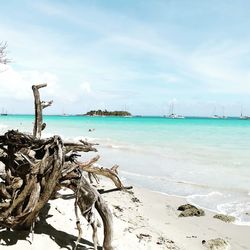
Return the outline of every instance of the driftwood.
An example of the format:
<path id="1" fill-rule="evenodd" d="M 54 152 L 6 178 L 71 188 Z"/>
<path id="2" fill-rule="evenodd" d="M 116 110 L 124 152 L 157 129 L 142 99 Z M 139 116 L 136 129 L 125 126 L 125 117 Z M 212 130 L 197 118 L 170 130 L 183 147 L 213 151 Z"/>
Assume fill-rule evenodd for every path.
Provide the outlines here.
<path id="1" fill-rule="evenodd" d="M 41 84 L 39 85 L 33 85 L 32 88 L 34 97 L 35 105 L 35 120 L 33 132 L 33 136 L 39 138 L 41 137 L 41 132 L 44 128 L 45 130 L 46 125 L 43 121 L 42 110 L 47 107 L 51 105 L 53 101 L 46 102 L 40 100 L 40 96 L 39 89 L 47 86 L 47 84 Z"/>
<path id="2" fill-rule="evenodd" d="M 33 135 L 26 134 L 13 130 L 7 132 L 3 135 L 0 135 L 0 167 L 5 166 L 0 173 L 0 226 L 15 230 L 22 229 L 33 229 L 37 219 L 41 210 L 50 199 L 55 198 L 57 193 L 62 187 L 66 187 L 74 191 L 75 197 L 76 224 L 79 232 L 77 244 L 81 237 L 81 230 L 79 220 L 78 209 L 91 225 L 93 230 L 94 249 L 97 249 L 97 221 L 95 215 L 96 210 L 102 219 L 104 230 L 104 235 L 103 248 L 106 250 L 112 250 L 112 239 L 113 235 L 112 214 L 100 194 L 88 181 L 84 176 L 84 172 L 88 173 L 90 180 L 92 176 L 98 181 L 97 175 L 101 175 L 110 178 L 118 189 L 124 188 L 119 178 L 116 165 L 112 169 L 99 167 L 94 164 L 98 161 L 99 155 L 86 162 L 81 162 L 77 159 L 81 152 L 97 151 L 92 144 L 82 141 L 78 143 L 66 142 L 64 143 L 60 136 L 55 136 L 41 140 L 41 132 L 45 126 L 42 117 L 42 112 L 43 108 L 50 106 L 52 101 L 46 103 L 41 101 L 39 91 L 40 88 L 46 87 L 46 84 L 32 86 L 35 100 L 35 119 Z"/>

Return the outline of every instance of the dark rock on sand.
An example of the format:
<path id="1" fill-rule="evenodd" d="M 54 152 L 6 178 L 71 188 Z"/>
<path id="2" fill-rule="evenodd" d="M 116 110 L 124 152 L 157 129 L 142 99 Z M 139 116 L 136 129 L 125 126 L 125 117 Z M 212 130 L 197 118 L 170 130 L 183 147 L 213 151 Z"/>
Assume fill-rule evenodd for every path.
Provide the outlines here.
<path id="1" fill-rule="evenodd" d="M 146 240 L 150 241 L 152 237 L 152 236 L 148 234 L 141 233 L 136 235 L 140 242 L 142 240 Z"/>
<path id="2" fill-rule="evenodd" d="M 235 217 L 228 215 L 221 214 L 217 214 L 212 217 L 223 221 L 228 223 L 233 222 L 235 221 Z"/>
<path id="3" fill-rule="evenodd" d="M 212 239 L 207 241 L 205 240 L 202 241 L 203 247 L 204 245 L 207 249 L 212 250 L 225 250 L 229 249 L 229 243 L 225 241 L 225 240 L 221 238 L 216 238 L 218 239 Z"/>
<path id="4" fill-rule="evenodd" d="M 119 211 L 119 212 L 123 212 L 124 210 L 124 209 L 117 205 L 113 205 L 115 209 Z"/>
<path id="5" fill-rule="evenodd" d="M 141 203 L 141 202 L 137 197 L 133 197 L 131 200 L 136 203 Z"/>
<path id="6" fill-rule="evenodd" d="M 195 208 L 197 208 L 193 205 L 189 204 L 184 204 L 186 205 L 182 205 L 177 208 L 177 210 L 182 211 L 184 211 L 188 209 Z"/>
<path id="7" fill-rule="evenodd" d="M 161 236 L 159 237 L 158 238 L 156 243 L 157 245 L 161 245 L 166 248 L 163 249 L 179 250 L 179 247 L 174 244 L 176 243 L 172 240 L 165 238 Z"/>
<path id="8" fill-rule="evenodd" d="M 181 206 L 176 210 L 182 211 L 179 215 L 179 217 L 183 217 L 196 216 L 204 216 L 205 214 L 204 210 L 200 209 L 199 209 L 196 207 L 190 204 L 186 204 Z"/>

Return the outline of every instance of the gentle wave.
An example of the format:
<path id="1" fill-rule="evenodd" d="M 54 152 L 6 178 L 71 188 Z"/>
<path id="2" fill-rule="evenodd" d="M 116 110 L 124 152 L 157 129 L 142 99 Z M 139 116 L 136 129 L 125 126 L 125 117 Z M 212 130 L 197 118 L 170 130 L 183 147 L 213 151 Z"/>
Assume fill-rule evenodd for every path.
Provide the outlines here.
<path id="1" fill-rule="evenodd" d="M 242 225 L 246 225 L 250 226 L 250 201 L 246 201 L 244 202 L 231 202 L 220 204 L 217 206 L 218 210 L 222 213 L 231 215 L 237 218 L 235 224 Z"/>
<path id="2" fill-rule="evenodd" d="M 233 190 L 227 189 L 208 191 L 214 188 L 208 185 L 203 185 L 198 183 L 182 181 L 171 177 L 164 176 L 146 175 L 138 173 L 124 171 L 120 171 L 121 175 L 132 176 L 137 178 L 141 180 L 144 179 L 148 186 L 149 185 L 149 181 L 160 184 L 159 180 L 164 182 L 163 183 L 169 182 L 174 184 L 183 185 L 183 188 L 179 188 L 178 190 L 182 189 L 187 191 L 189 186 L 192 187 L 189 192 L 195 192 L 195 190 L 203 190 L 204 194 L 180 195 L 176 194 L 172 189 L 169 193 L 165 192 L 161 192 L 154 190 L 156 192 L 172 196 L 180 197 L 185 199 L 189 202 L 197 206 L 215 213 L 221 213 L 231 215 L 236 217 L 235 224 L 242 225 L 246 225 L 250 226 L 250 216 L 245 214 L 250 211 L 250 202 L 239 203 L 243 198 L 239 199 L 239 202 L 234 202 L 236 195 L 237 197 L 238 192 L 232 195 Z M 244 197 L 245 192 L 241 192 L 242 197 Z"/>
<path id="3" fill-rule="evenodd" d="M 118 171 L 122 174 L 123 174 L 132 176 L 145 178 L 152 179 L 158 180 L 156 179 L 165 180 L 172 181 L 174 180 L 169 177 L 165 176 L 161 176 L 145 175 L 137 173 L 129 172 L 122 170 L 120 171 Z"/>
<path id="4" fill-rule="evenodd" d="M 114 149 L 123 151 L 143 152 L 141 153 L 149 152 L 149 150 L 144 149 L 134 145 L 128 144 L 120 144 L 110 138 L 106 137 L 107 138 L 90 137 L 86 136 L 66 137 L 63 136 L 64 140 L 70 140 L 76 142 L 77 142 L 80 140 L 85 140 L 92 143 L 96 143 L 100 146 L 98 147 Z M 51 136 L 50 133 L 49 135 Z"/>
<path id="5" fill-rule="evenodd" d="M 121 173 L 128 175 L 145 178 L 152 179 L 159 179 L 174 182 L 178 184 L 182 184 L 186 186 L 191 186 L 200 188 L 205 189 L 209 189 L 213 188 L 213 186 L 204 184 L 198 183 L 182 180 L 177 179 L 169 176 L 165 176 L 147 175 L 141 174 L 139 173 L 129 172 L 122 170 Z M 242 193 L 245 194 L 246 190 L 238 188 L 239 189 L 226 188 L 225 186 L 224 188 L 220 188 L 221 191 L 226 191 L 228 192 L 235 191 L 233 192 L 237 191 Z M 214 193 L 220 193 L 219 191 L 215 191 Z M 250 192 L 247 194 L 250 195 Z M 213 192 L 212 193 L 213 195 Z"/>

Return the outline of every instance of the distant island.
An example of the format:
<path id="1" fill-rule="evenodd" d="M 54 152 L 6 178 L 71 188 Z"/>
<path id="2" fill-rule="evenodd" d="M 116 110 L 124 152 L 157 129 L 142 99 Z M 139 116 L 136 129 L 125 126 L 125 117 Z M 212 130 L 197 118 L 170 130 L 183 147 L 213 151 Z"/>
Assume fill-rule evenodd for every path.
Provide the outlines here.
<path id="1" fill-rule="evenodd" d="M 88 112 L 84 115 L 87 116 L 131 116 L 131 113 L 130 113 L 126 111 L 111 111 L 103 110 L 105 111 L 99 110 L 92 110 Z"/>

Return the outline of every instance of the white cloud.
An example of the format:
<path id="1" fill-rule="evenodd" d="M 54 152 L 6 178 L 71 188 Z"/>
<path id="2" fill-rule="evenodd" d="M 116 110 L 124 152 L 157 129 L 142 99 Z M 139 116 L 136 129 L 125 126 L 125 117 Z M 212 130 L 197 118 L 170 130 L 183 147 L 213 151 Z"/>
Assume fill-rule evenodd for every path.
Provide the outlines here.
<path id="1" fill-rule="evenodd" d="M 1 88 L 0 97 L 2 98 L 6 97 L 7 98 L 11 98 L 21 100 L 26 99 L 30 97 L 31 89 L 31 84 L 23 78 L 20 74 L 13 70 L 10 66 L 7 66 L 1 69 L 4 71 L 0 74 L 0 90 Z"/>
<path id="2" fill-rule="evenodd" d="M 48 94 L 54 94 L 58 88 L 57 80 L 58 82 L 57 76 L 52 74 L 48 72 L 41 72 L 33 70 L 31 71 L 18 71 L 14 70 L 11 66 L 5 66 L 1 65 L 0 68 L 1 71 L 0 76 L 0 90 L 1 88 L 0 97 L 5 98 L 17 100 L 26 100 L 32 98 L 31 86 L 35 84 L 44 83 L 48 83 L 49 88 L 46 88 L 45 92 L 48 96 Z"/>
<path id="3" fill-rule="evenodd" d="M 32 109 L 29 109 L 29 104 L 32 105 L 33 103 L 33 93 L 31 88 L 33 84 L 47 83 L 47 87 L 40 90 L 42 100 L 46 101 L 53 100 L 54 102 L 51 108 L 46 109 L 46 113 L 60 113 L 62 109 L 68 107 L 68 112 L 73 112 L 75 103 L 80 102 L 82 99 L 83 92 L 79 91 L 79 87 L 75 89 L 72 85 L 65 87 L 65 85 L 61 84 L 58 76 L 49 72 L 43 72 L 36 70 L 32 70 L 26 71 L 21 70 L 17 71 L 12 66 L 8 65 L 6 66 L 0 65 L 0 101 L 2 101 L 1 105 L 8 107 L 8 110 L 14 110 L 15 113 L 20 113 L 31 112 Z M 80 87 L 89 92 L 91 91 L 90 85 L 88 82 L 84 82 Z M 24 105 L 20 105 L 21 102 Z M 23 109 L 25 105 L 25 110 Z"/>

